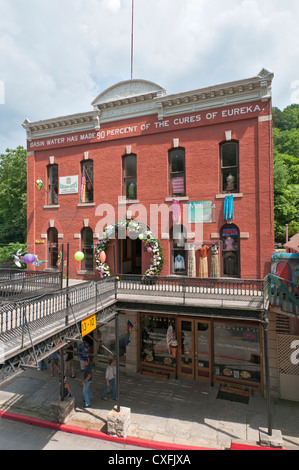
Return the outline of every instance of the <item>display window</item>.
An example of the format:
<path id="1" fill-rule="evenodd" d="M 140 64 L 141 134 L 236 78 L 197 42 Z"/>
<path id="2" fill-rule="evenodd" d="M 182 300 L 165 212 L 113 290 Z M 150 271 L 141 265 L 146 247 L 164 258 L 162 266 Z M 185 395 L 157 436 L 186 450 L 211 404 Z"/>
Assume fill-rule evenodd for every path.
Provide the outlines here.
<path id="1" fill-rule="evenodd" d="M 222 227 L 220 232 L 222 244 L 222 268 L 223 276 L 234 277 L 240 277 L 240 239 L 239 228 L 235 225 L 231 224 L 227 224 Z"/>
<path id="2" fill-rule="evenodd" d="M 217 378 L 236 379 L 240 381 L 259 383 L 261 382 L 260 340 L 260 330 L 258 326 L 252 326 L 235 323 L 230 323 L 214 322 L 214 376 Z"/>
<path id="3" fill-rule="evenodd" d="M 140 320 L 141 342 L 141 361 L 144 367 L 148 369 L 153 366 L 155 370 L 158 368 L 171 369 L 175 374 L 176 366 L 176 358 L 177 346 L 175 324 L 175 318 L 152 315 L 142 315 Z"/>

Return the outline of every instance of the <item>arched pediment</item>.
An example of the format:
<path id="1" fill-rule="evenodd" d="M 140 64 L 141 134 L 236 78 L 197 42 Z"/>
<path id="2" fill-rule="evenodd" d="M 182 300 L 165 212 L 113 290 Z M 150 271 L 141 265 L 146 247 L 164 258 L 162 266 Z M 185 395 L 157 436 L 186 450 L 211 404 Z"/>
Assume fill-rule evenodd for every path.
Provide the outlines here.
<path id="1" fill-rule="evenodd" d="M 166 96 L 166 91 L 162 87 L 152 82 L 145 80 L 135 79 L 124 81 L 114 85 L 98 95 L 93 101 L 91 106 L 97 107 L 105 104 L 112 103 L 117 101 L 128 100 L 135 98 L 141 97 L 145 95 L 153 95 L 153 97 L 160 96 Z"/>

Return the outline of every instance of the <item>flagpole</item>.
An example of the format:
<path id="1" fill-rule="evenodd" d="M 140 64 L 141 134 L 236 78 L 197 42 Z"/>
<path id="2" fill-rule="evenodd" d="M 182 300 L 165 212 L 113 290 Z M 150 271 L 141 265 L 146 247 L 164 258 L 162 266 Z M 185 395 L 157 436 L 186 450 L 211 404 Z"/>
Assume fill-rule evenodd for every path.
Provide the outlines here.
<path id="1" fill-rule="evenodd" d="M 131 80 L 133 77 L 133 46 L 134 28 L 134 0 L 132 0 L 132 21 L 131 38 Z"/>

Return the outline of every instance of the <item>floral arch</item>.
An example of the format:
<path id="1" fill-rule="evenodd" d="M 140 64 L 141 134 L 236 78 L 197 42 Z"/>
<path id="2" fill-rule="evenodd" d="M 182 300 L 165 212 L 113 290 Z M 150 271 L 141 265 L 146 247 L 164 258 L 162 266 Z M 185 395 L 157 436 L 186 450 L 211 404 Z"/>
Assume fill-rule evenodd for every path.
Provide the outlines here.
<path id="1" fill-rule="evenodd" d="M 138 237 L 145 245 L 148 252 L 152 254 L 150 266 L 143 275 L 151 277 L 158 276 L 162 270 L 164 259 L 162 247 L 159 241 L 154 236 L 151 230 L 149 230 L 147 226 L 135 220 L 127 220 L 123 219 L 113 224 L 106 226 L 101 236 L 95 244 L 95 250 L 96 270 L 98 270 L 102 278 L 111 276 L 110 268 L 106 261 L 106 256 L 102 254 L 107 252 L 109 246 L 110 240 L 115 238 L 116 231 L 121 229 L 126 231 L 131 238 L 135 239 Z"/>

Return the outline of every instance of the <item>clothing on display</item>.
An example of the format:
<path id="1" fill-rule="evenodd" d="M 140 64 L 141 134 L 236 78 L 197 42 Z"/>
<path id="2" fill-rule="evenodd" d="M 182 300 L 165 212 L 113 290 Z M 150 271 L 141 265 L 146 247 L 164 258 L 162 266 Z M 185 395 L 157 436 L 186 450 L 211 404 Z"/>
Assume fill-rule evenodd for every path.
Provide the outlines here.
<path id="1" fill-rule="evenodd" d="M 224 251 L 235 251 L 235 242 L 229 235 L 224 241 Z"/>
<path id="2" fill-rule="evenodd" d="M 196 277 L 196 265 L 195 252 L 194 247 L 192 247 L 189 249 L 188 256 L 188 277 Z"/>
<path id="3" fill-rule="evenodd" d="M 208 277 L 208 252 L 210 249 L 210 247 L 206 245 L 203 244 L 199 249 L 199 253 L 200 257 L 199 262 L 199 277 L 204 278 Z"/>
<path id="4" fill-rule="evenodd" d="M 233 191 L 235 188 L 235 178 L 230 172 L 226 179 L 226 183 L 227 183 L 225 190 L 228 191 Z"/>
<path id="5" fill-rule="evenodd" d="M 225 196 L 224 203 L 223 216 L 224 220 L 229 220 L 233 219 L 233 196 L 232 194 L 230 195 Z"/>
<path id="6" fill-rule="evenodd" d="M 178 254 L 175 258 L 175 270 L 179 270 L 183 269 L 184 271 L 185 267 L 185 261 L 183 256 L 179 255 Z"/>
<path id="7" fill-rule="evenodd" d="M 214 243 L 211 248 L 211 273 L 210 277 L 213 278 L 219 278 L 219 267 L 218 252 L 218 248 Z"/>

